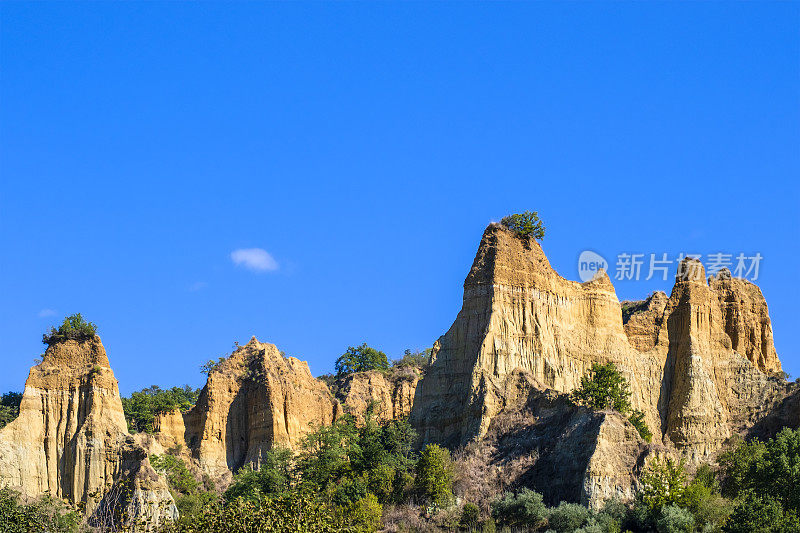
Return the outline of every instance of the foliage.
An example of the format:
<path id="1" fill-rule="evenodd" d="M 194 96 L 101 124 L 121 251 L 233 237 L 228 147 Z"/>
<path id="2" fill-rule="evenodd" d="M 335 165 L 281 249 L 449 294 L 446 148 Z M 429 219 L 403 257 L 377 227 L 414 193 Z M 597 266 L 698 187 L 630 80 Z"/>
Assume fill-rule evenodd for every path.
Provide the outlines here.
<path id="1" fill-rule="evenodd" d="M 479 521 L 480 511 L 477 505 L 468 501 L 462 508 L 461 513 L 461 517 L 459 522 L 461 526 L 467 529 L 472 529 L 478 526 Z"/>
<path id="2" fill-rule="evenodd" d="M 292 479 L 292 465 L 293 453 L 288 449 L 276 447 L 270 450 L 264 455 L 261 467 L 257 471 L 247 464 L 236 473 L 233 482 L 224 495 L 225 501 L 231 501 L 237 498 L 256 500 L 266 497 L 278 496 L 288 493 Z"/>
<path id="3" fill-rule="evenodd" d="M 207 376 L 212 372 L 216 370 L 225 360 L 226 362 L 226 357 L 219 357 L 216 361 L 212 359 L 207 361 L 207 362 L 200 366 L 201 373 Z"/>
<path id="4" fill-rule="evenodd" d="M 752 492 L 761 496 L 769 496 L 782 505 L 785 510 L 800 514 L 800 439 L 800 429 L 792 430 L 784 427 L 773 439 L 763 442 L 756 439 L 749 443 L 741 442 L 719 458 L 725 474 L 723 481 L 723 494 L 730 497 L 737 497 L 747 492 Z"/>
<path id="5" fill-rule="evenodd" d="M 200 484 L 188 469 L 183 461 L 179 458 L 170 454 L 158 455 L 154 454 L 150 456 L 150 461 L 153 468 L 165 475 L 170 488 L 178 492 L 185 494 L 194 494 L 199 490 Z"/>
<path id="6" fill-rule="evenodd" d="M 648 443 L 652 441 L 653 434 L 649 429 L 644 419 L 644 412 L 637 410 L 633 410 L 630 416 L 629 420 L 632 424 L 637 430 L 640 436 Z"/>
<path id="7" fill-rule="evenodd" d="M 214 502 L 206 504 L 202 510 L 189 519 L 181 518 L 175 522 L 166 524 L 161 530 L 165 533 L 227 533 L 241 531 L 256 533 L 280 532 L 313 533 L 322 533 L 344 531 L 337 524 L 337 519 L 332 508 L 309 493 L 295 491 L 280 496 L 266 497 L 257 501 L 239 498 L 229 502 Z"/>
<path id="8" fill-rule="evenodd" d="M 128 423 L 129 431 L 153 433 L 153 423 L 157 414 L 171 411 L 178 408 L 184 411 L 190 409 L 197 401 L 200 391 L 187 385 L 183 387 L 174 387 L 164 390 L 155 385 L 133 393 L 128 397 L 122 397 L 122 403 L 125 416 Z"/>
<path id="9" fill-rule="evenodd" d="M 0 488 L 0 531 L 7 533 L 26 533 L 37 531 L 52 533 L 71 533 L 79 531 L 82 518 L 77 510 L 52 497 L 44 496 L 29 504 L 20 503 L 20 494 L 7 488 Z"/>
<path id="10" fill-rule="evenodd" d="M 548 519 L 548 523 L 549 527 L 559 533 L 570 533 L 583 526 L 587 523 L 591 515 L 590 511 L 587 507 L 574 503 L 568 503 L 562 501 L 559 505 L 551 510 Z"/>
<path id="11" fill-rule="evenodd" d="M 43 343 L 49 345 L 66 340 L 75 340 L 80 341 L 95 338 L 97 328 L 94 323 L 86 322 L 80 313 L 67 316 L 59 328 L 52 327 L 50 333 L 43 335 Z"/>
<path id="12" fill-rule="evenodd" d="M 670 458 L 662 460 L 657 458 L 650 463 L 641 476 L 641 486 L 637 496 L 651 512 L 659 512 L 663 506 L 671 505 L 684 506 L 686 502 L 687 476 L 684 466 L 684 459 L 677 462 Z"/>
<path id="13" fill-rule="evenodd" d="M 695 521 L 693 515 L 686 509 L 673 505 L 667 505 L 660 510 L 660 514 L 656 522 L 656 528 L 659 533 L 692 533 L 695 528 Z"/>
<path id="14" fill-rule="evenodd" d="M 380 528 L 383 507 L 374 494 L 369 493 L 363 497 L 339 509 L 342 524 L 348 532 L 359 532 L 370 533 L 376 531 Z"/>
<path id="15" fill-rule="evenodd" d="M 522 237 L 527 237 L 531 236 L 538 240 L 543 240 L 545 233 L 545 228 L 536 211 L 525 211 L 524 213 L 508 215 L 501 220 L 501 224 L 507 228 L 513 231 L 518 235 Z"/>
<path id="16" fill-rule="evenodd" d="M 345 353 L 338 358 L 335 364 L 337 378 L 352 373 L 373 370 L 388 370 L 389 364 L 386 354 L 370 347 L 365 342 L 361 346 L 355 347 L 350 346 Z"/>
<path id="17" fill-rule="evenodd" d="M 437 505 L 444 505 L 452 498 L 453 469 L 449 450 L 434 444 L 428 444 L 421 453 L 416 466 L 416 478 L 415 485 L 418 492 L 431 502 Z"/>
<path id="18" fill-rule="evenodd" d="M 575 402 L 595 410 L 611 408 L 621 413 L 626 413 L 631 410 L 629 384 L 612 362 L 605 364 L 594 363 L 587 375 L 582 377 L 580 388 L 573 392 L 572 397 Z"/>
<path id="19" fill-rule="evenodd" d="M 770 495 L 759 494 L 749 490 L 740 495 L 736 506 L 730 518 L 724 527 L 724 531 L 728 533 L 748 533 L 752 532 L 773 533 L 795 533 L 800 530 L 800 522 L 796 513 L 791 510 L 786 511 L 779 501 Z"/>
<path id="20" fill-rule="evenodd" d="M 415 367 L 425 370 L 430 364 L 432 349 L 428 348 L 421 352 L 419 351 L 413 352 L 409 349 L 405 350 L 402 358 L 393 362 L 392 366 L 396 368 Z"/>
<path id="21" fill-rule="evenodd" d="M 548 509 L 543 502 L 543 496 L 537 492 L 523 487 L 517 494 L 510 492 L 505 493 L 503 498 L 491 504 L 492 516 L 499 524 L 512 527 L 528 527 L 534 529 L 538 528 L 546 522 L 549 515 Z"/>
<path id="22" fill-rule="evenodd" d="M 22 393 L 13 392 L 9 392 L 0 396 L 0 429 L 15 419 L 18 415 L 22 397 Z"/>

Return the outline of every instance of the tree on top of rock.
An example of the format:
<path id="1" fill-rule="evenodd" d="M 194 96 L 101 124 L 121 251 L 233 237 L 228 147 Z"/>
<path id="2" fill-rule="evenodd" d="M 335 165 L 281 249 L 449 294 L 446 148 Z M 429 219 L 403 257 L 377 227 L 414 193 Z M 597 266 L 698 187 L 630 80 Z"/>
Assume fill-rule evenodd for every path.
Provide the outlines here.
<path id="1" fill-rule="evenodd" d="M 592 409 L 600 409 L 611 408 L 621 413 L 625 413 L 631 410 L 629 384 L 612 362 L 605 364 L 594 363 L 588 374 L 581 379 L 581 387 L 572 393 L 573 400 Z"/>
<path id="2" fill-rule="evenodd" d="M 93 323 L 85 321 L 81 314 L 77 313 L 66 317 L 59 328 L 52 327 L 50 333 L 43 335 L 43 343 L 49 345 L 66 340 L 75 340 L 80 341 L 94 338 L 96 334 L 97 326 Z"/>
<path id="3" fill-rule="evenodd" d="M 519 237 L 532 237 L 538 240 L 542 240 L 545 235 L 545 228 L 536 211 L 526 211 L 525 213 L 513 214 L 505 217 L 501 220 L 501 224 L 505 227 L 516 233 Z"/>
<path id="4" fill-rule="evenodd" d="M 389 370 L 389 363 L 386 354 L 370 347 L 365 342 L 361 346 L 355 347 L 348 347 L 347 351 L 337 359 L 335 366 L 337 378 L 352 373 L 373 370 Z"/>

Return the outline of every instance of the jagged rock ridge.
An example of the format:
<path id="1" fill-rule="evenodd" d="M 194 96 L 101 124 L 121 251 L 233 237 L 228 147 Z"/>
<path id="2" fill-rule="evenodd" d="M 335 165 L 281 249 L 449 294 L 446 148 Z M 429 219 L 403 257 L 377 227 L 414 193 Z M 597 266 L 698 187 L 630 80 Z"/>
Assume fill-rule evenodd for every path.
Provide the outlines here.
<path id="1" fill-rule="evenodd" d="M 486 229 L 474 262 L 464 284 L 463 306 L 450 330 L 434 346 L 435 361 L 417 390 L 410 419 L 425 440 L 457 445 L 485 435 L 493 418 L 504 409 L 515 407 L 501 392 L 516 371 L 526 372 L 544 386 L 563 393 L 573 390 L 593 363 L 613 361 L 630 381 L 633 408 L 642 410 L 656 442 L 673 445 L 693 461 L 713 455 L 731 433 L 750 425 L 771 399 L 780 395 L 781 386 L 772 375 L 782 370 L 772 342 L 772 329 L 763 297 L 756 286 L 722 272 L 707 281 L 701 263 L 687 259 L 680 271 L 690 274 L 677 280 L 670 296 L 657 293 L 623 325 L 621 307 L 609 278 L 604 272 L 585 284 L 566 280 L 553 270 L 537 241 L 521 238 L 495 223 Z"/>

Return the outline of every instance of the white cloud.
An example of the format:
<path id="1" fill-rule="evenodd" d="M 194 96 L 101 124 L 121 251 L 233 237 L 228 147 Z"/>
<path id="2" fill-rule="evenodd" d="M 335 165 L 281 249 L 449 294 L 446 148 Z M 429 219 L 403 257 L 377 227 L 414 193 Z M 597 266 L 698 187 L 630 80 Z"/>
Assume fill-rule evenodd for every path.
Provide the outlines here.
<path id="1" fill-rule="evenodd" d="M 42 318 L 56 315 L 56 311 L 52 309 L 46 308 L 39 311 L 38 316 Z"/>
<path id="2" fill-rule="evenodd" d="M 233 262 L 238 266 L 242 266 L 250 270 L 260 272 L 274 271 L 278 269 L 278 263 L 266 250 L 259 248 L 252 248 L 248 249 L 238 249 L 233 251 L 230 256 Z"/>

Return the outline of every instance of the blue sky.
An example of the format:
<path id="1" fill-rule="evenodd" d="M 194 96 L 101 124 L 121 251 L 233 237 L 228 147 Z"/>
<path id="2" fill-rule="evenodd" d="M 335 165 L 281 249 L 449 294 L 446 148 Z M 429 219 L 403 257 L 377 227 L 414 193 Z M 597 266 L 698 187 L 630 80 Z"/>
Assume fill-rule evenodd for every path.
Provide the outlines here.
<path id="1" fill-rule="evenodd" d="M 149 385 L 203 384 L 198 366 L 256 335 L 309 362 L 315 375 L 327 372 L 347 346 L 366 342 L 398 357 L 405 348 L 424 349 L 448 329 L 460 308 L 463 284 L 485 225 L 511 212 L 537 209 L 548 227 L 543 246 L 555 268 L 568 279 L 578 279 L 577 256 L 588 248 L 612 259 L 619 253 L 761 253 L 759 283 L 770 306 L 777 349 L 787 371 L 800 375 L 798 244 L 800 193 L 800 4 L 796 3 L 209 3 L 37 3 L 0 5 L 0 173 L 0 359 L 0 391 L 21 390 L 33 359 L 42 353 L 41 334 L 65 315 L 79 311 L 97 324 L 124 394 Z M 615 281 L 619 298 L 641 298 L 656 289 L 670 290 L 671 281 Z"/>

